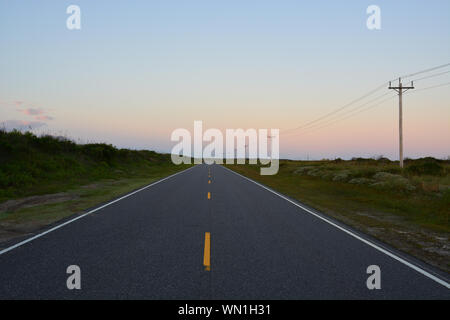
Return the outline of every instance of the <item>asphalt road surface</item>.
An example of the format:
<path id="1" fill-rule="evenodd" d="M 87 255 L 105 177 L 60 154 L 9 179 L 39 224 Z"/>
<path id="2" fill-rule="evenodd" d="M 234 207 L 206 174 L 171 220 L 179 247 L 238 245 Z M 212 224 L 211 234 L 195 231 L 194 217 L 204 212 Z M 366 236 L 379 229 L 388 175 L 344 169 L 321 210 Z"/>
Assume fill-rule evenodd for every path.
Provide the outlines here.
<path id="1" fill-rule="evenodd" d="M 324 220 L 321 215 L 301 208 L 296 203 L 273 192 L 218 165 L 198 165 L 104 207 L 30 241 L 0 252 L 0 299 L 92 299 L 96 298 L 123 299 L 325 299 L 450 299 L 448 273 L 436 277 L 432 269 L 400 254 L 367 241 L 365 237 Z M 369 276 L 366 271 L 369 265 L 378 265 L 381 273 L 381 289 L 368 290 L 366 283 Z M 79 265 L 81 289 L 68 290 L 66 283 L 69 276 L 66 272 L 69 265 Z"/>

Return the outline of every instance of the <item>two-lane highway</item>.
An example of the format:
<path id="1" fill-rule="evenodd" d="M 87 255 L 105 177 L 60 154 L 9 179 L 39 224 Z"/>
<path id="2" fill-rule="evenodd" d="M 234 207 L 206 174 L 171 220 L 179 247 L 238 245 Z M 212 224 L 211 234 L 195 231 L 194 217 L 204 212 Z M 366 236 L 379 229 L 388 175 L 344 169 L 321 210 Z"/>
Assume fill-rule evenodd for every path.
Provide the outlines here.
<path id="1" fill-rule="evenodd" d="M 448 279 L 436 277 L 423 266 L 405 261 L 390 251 L 385 252 L 371 242 L 300 207 L 294 203 L 219 165 L 198 165 L 115 202 L 49 233 L 0 254 L 0 299 L 23 298 L 107 298 L 182 299 L 339 299 L 343 298 L 370 299 L 404 298 L 449 299 Z M 369 290 L 366 285 L 367 276 L 366 270 L 369 265 L 378 265 L 381 271 L 381 290 Z M 68 265 L 78 265 L 81 270 L 81 290 L 69 290 L 66 285 Z"/>

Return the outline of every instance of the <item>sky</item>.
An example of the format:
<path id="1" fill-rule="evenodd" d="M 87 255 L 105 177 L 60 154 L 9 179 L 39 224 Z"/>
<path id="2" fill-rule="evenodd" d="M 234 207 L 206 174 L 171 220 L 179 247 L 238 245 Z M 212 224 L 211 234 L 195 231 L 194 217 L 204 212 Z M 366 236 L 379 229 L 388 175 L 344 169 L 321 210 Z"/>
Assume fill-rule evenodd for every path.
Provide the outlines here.
<path id="1" fill-rule="evenodd" d="M 233 129 L 288 129 L 301 126 L 341 107 L 391 79 L 450 62 L 450 4 L 449 0 L 433 1 L 346 1 L 252 1 L 144 1 L 58 0 L 50 1 L 0 0 L 0 123 L 9 130 L 13 127 L 24 130 L 31 127 L 34 132 L 67 136 L 79 142 L 105 142 L 121 147 L 169 152 L 176 143 L 169 141 L 172 130 L 185 128 L 193 132 L 193 120 L 202 120 L 204 128 Z M 384 156 L 398 159 L 398 98 L 392 98 L 373 108 L 336 123 L 280 136 L 280 154 L 281 158 L 310 159 Z M 415 82 L 416 89 L 404 96 L 404 157 L 432 156 L 445 159 L 450 155 L 450 85 L 428 90 L 419 89 L 450 82 L 450 73 Z M 66 27 L 67 7 L 73 4 L 81 8 L 81 30 L 70 30 Z M 366 26 L 368 5 L 378 5 L 381 10 L 381 30 L 369 30 Z M 389 93 L 387 86 L 372 96 Z M 423 75 L 450 70 L 444 68 Z"/>

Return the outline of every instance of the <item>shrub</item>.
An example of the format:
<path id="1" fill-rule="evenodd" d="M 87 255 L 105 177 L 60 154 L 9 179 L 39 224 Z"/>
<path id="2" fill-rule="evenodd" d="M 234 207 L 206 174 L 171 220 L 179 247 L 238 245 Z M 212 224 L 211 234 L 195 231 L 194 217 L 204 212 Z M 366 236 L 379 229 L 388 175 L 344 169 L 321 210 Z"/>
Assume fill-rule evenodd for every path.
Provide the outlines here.
<path id="1" fill-rule="evenodd" d="M 17 197 L 35 193 L 38 185 L 41 192 L 51 192 L 56 185 L 64 185 L 68 186 L 73 183 L 85 183 L 99 179 L 107 179 L 115 177 L 119 174 L 129 176 L 134 172 L 146 174 L 150 163 L 161 164 L 170 163 L 170 155 L 161 154 L 151 151 L 119 150 L 111 145 L 98 143 L 81 145 L 63 137 L 56 137 L 48 135 L 37 136 L 29 132 L 23 133 L 19 131 L 6 131 L 0 129 L 0 202 L 6 198 Z M 117 173 L 116 169 L 122 170 Z"/>
<path id="2" fill-rule="evenodd" d="M 344 182 L 348 180 L 349 178 L 349 172 L 346 170 L 339 172 L 334 175 L 332 180 L 335 181 L 340 182 Z"/>
<path id="3" fill-rule="evenodd" d="M 296 174 L 308 174 L 309 171 L 315 169 L 315 167 L 313 166 L 302 166 L 295 169 L 293 173 Z"/>
<path id="4" fill-rule="evenodd" d="M 426 158 L 424 159 L 418 160 L 411 164 L 407 166 L 405 171 L 410 174 L 419 175 L 427 175 L 440 176 L 445 174 L 445 168 L 440 164 L 439 164 L 437 160 L 432 158 Z"/>
<path id="5" fill-rule="evenodd" d="M 396 189 L 412 191 L 416 189 L 410 182 L 408 179 L 400 175 L 388 173 L 389 172 L 378 172 L 372 177 L 379 182 L 377 182 L 370 185 L 380 189 Z"/>
<path id="6" fill-rule="evenodd" d="M 350 184 L 367 185 L 372 184 L 376 182 L 374 179 L 364 178 L 354 178 L 349 181 Z"/>
<path id="7" fill-rule="evenodd" d="M 416 190 L 416 187 L 411 184 L 410 184 L 408 180 L 390 180 L 386 181 L 382 181 L 371 184 L 370 186 L 375 187 L 375 188 L 385 190 L 383 189 L 394 190 L 403 190 L 412 191 Z"/>

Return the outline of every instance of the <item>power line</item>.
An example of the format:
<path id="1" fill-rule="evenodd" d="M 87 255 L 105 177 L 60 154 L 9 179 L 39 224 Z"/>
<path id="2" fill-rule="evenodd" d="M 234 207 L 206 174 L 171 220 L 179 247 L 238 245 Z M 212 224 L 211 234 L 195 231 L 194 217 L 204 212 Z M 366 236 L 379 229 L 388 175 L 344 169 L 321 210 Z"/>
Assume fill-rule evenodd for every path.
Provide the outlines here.
<path id="1" fill-rule="evenodd" d="M 392 99 L 396 97 L 398 95 L 394 95 L 380 101 L 373 105 L 371 105 L 363 109 L 357 110 L 353 113 L 347 116 L 335 119 L 328 123 L 322 123 L 321 126 L 314 128 L 308 128 L 313 130 L 308 130 L 303 132 L 295 133 L 298 135 L 302 135 L 310 133 L 332 125 L 341 121 L 343 121 L 356 115 L 374 108 L 380 105 L 384 102 Z M 405 95 L 413 93 L 427 90 L 446 86 L 450 85 L 450 82 L 446 83 L 431 86 L 424 88 L 416 89 L 415 91 L 411 91 L 404 94 Z"/>
<path id="2" fill-rule="evenodd" d="M 446 74 L 450 73 L 450 69 L 449 71 L 447 71 L 431 75 L 420 78 L 413 79 L 412 81 L 415 82 L 420 81 L 426 79 L 432 78 Z"/>
<path id="3" fill-rule="evenodd" d="M 280 132 L 280 134 L 284 134 L 301 129 L 305 129 L 313 124 L 318 122 L 330 116 L 339 112 L 360 101 L 378 91 L 383 88 L 387 85 L 387 82 L 386 82 L 372 90 L 360 97 L 341 107 L 322 116 L 316 119 L 302 125 L 298 127 L 284 130 Z"/>
<path id="4" fill-rule="evenodd" d="M 389 84 L 389 89 L 393 89 L 394 90 L 398 93 L 399 101 L 399 163 L 401 168 L 405 167 L 404 166 L 403 157 L 403 124 L 402 117 L 403 119 L 402 106 L 402 101 L 403 101 L 402 97 L 404 93 L 405 92 L 411 89 L 415 89 L 415 88 L 412 81 L 410 86 L 403 86 L 401 79 L 399 78 L 398 82 L 398 86 L 394 87 L 390 85 Z M 450 81 L 449 83 L 437 85 L 425 88 L 422 88 L 425 90 L 444 86 L 448 84 L 450 84 Z"/>
<path id="5" fill-rule="evenodd" d="M 441 84 L 440 84 L 427 87 L 418 89 L 414 92 L 416 92 L 432 89 L 446 86 L 450 85 L 450 82 L 445 83 Z M 411 91 L 410 93 L 412 93 Z"/>
<path id="6" fill-rule="evenodd" d="M 380 105 L 386 101 L 390 100 L 396 97 L 396 95 L 393 95 L 389 97 L 380 101 L 373 105 L 371 105 L 363 109 L 357 110 L 353 113 L 341 118 L 335 119 L 334 121 L 324 124 L 321 126 L 312 129 L 312 130 L 299 133 L 297 134 L 301 135 L 310 133 L 333 125 L 339 122 L 343 121 L 363 112 L 374 108 Z"/>
<path id="7" fill-rule="evenodd" d="M 450 66 L 450 63 L 447 63 L 442 65 L 434 67 L 420 71 L 410 74 L 404 75 L 398 78 L 406 79 L 404 78 L 407 78 L 412 77 L 416 75 L 432 71 L 449 66 Z M 392 80 L 390 81 L 393 81 L 399 79 L 397 78 Z"/>
<path id="8" fill-rule="evenodd" d="M 355 111 L 369 104 L 378 100 L 383 97 L 391 93 L 387 92 L 374 98 L 363 104 L 346 111 L 344 113 L 340 114 L 337 115 L 332 118 L 327 120 L 324 122 L 320 122 L 308 127 L 309 128 L 303 128 L 307 130 L 312 129 L 318 126 L 321 126 L 331 121 L 333 121 L 339 118 Z M 295 133 L 293 132 L 289 132 L 291 133 L 287 133 L 287 135 Z"/>
<path id="9" fill-rule="evenodd" d="M 283 130 L 279 131 L 281 135 L 289 134 L 294 131 L 302 129 L 308 129 L 320 124 L 321 121 L 326 119 L 331 116 L 336 114 L 343 110 L 344 110 L 358 102 L 370 96 L 384 87 L 390 82 L 386 82 L 381 85 L 377 87 L 365 94 L 347 104 L 344 105 L 320 117 L 306 123 L 297 127 Z M 441 65 L 409 74 L 402 76 L 401 78 L 407 78 L 424 73 L 450 66 L 450 62 L 445 64 Z M 440 73 L 436 74 L 417 79 L 414 81 L 424 80 L 422 79 L 430 78 L 450 72 L 450 71 Z M 399 78 L 394 79 L 390 81 L 398 80 Z"/>

